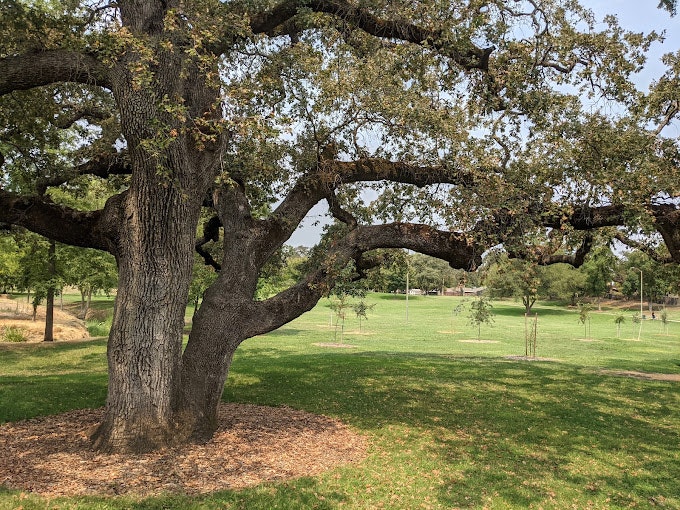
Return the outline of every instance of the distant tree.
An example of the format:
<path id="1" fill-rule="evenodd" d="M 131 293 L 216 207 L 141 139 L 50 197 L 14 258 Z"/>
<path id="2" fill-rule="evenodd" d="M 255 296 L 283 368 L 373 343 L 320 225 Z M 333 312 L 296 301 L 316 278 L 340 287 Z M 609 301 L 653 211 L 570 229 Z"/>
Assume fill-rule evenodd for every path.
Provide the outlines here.
<path id="1" fill-rule="evenodd" d="M 511 259 L 505 254 L 500 254 L 496 257 L 496 261 L 489 266 L 484 281 L 490 296 L 494 298 L 514 297 L 521 300 L 525 310 L 525 314 L 529 314 L 539 296 L 547 294 L 542 274 L 546 270 L 534 263 L 518 259 Z"/>
<path id="2" fill-rule="evenodd" d="M 582 271 L 568 264 L 553 264 L 544 268 L 542 272 L 542 282 L 548 299 L 557 300 L 576 306 L 578 297 L 583 295 L 585 286 L 585 277 Z"/>
<path id="3" fill-rule="evenodd" d="M 7 293 L 19 286 L 21 270 L 19 262 L 19 248 L 12 233 L 8 231 L 4 231 L 0 230 L 0 293 Z"/>
<path id="4" fill-rule="evenodd" d="M 435 290 L 443 291 L 445 287 L 453 286 L 458 279 L 459 271 L 452 269 L 445 261 L 429 256 L 416 253 L 409 256 L 411 286 L 414 288 L 419 288 L 428 293 Z"/>
<path id="5" fill-rule="evenodd" d="M 648 307 L 650 311 L 654 302 L 663 302 L 667 294 L 677 294 L 680 289 L 680 264 L 667 264 L 656 261 L 641 251 L 636 250 L 627 254 L 626 259 L 621 266 L 619 273 L 622 284 L 622 293 L 629 299 L 640 295 L 640 269 L 642 272 L 643 294 L 642 298 L 648 301 Z"/>
<path id="6" fill-rule="evenodd" d="M 586 295 L 595 297 L 597 301 L 598 310 L 601 310 L 601 298 L 609 291 L 611 283 L 615 275 L 616 263 L 616 259 L 609 247 L 598 247 L 589 254 L 580 270 L 585 274 L 585 289 Z"/>
<path id="7" fill-rule="evenodd" d="M 403 291 L 406 287 L 407 255 L 404 250 L 393 250 L 387 251 L 379 250 L 377 254 L 380 260 L 379 264 L 367 271 L 366 284 L 366 288 L 379 292 L 394 293 L 392 292 Z"/>
<path id="8" fill-rule="evenodd" d="M 85 318 L 91 305 L 92 297 L 100 292 L 107 294 L 117 286 L 117 271 L 115 260 L 110 254 L 96 250 L 60 245 L 58 252 L 58 259 L 63 272 L 63 283 L 77 288 L 81 296 L 80 317 Z"/>

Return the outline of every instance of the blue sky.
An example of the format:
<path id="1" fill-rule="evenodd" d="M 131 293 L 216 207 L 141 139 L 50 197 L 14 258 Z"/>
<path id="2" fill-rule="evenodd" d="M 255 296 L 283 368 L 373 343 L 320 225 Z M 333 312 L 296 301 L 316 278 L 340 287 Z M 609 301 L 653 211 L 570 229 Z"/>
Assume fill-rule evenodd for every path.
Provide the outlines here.
<path id="1" fill-rule="evenodd" d="M 641 74 L 639 80 L 644 89 L 649 84 L 654 75 L 659 73 L 663 67 L 658 61 L 663 54 L 680 50 L 680 14 L 673 17 L 665 10 L 657 8 L 658 0 L 581 0 L 583 5 L 594 11 L 597 19 L 601 20 L 606 14 L 613 14 L 617 16 L 622 27 L 636 32 L 665 31 L 666 40 L 661 44 L 655 44 L 651 49 L 651 57 L 648 64 L 649 71 Z"/>
<path id="2" fill-rule="evenodd" d="M 657 8 L 658 0 L 581 0 L 582 4 L 595 12 L 596 19 L 601 21 L 605 15 L 612 14 L 617 16 L 622 27 L 631 31 L 648 33 L 653 30 L 659 32 L 665 32 L 665 41 L 654 45 L 650 51 L 648 63 L 645 71 L 638 76 L 637 80 L 641 90 L 646 90 L 653 79 L 663 72 L 663 68 L 660 59 L 663 54 L 680 50 L 680 14 L 672 18 L 667 11 Z M 320 204 L 311 211 L 309 215 L 287 243 L 293 246 L 311 246 L 317 243 L 322 229 L 322 225 L 328 221 L 325 217 L 326 208 L 324 204 Z M 314 222 L 320 223 L 315 227 Z"/>

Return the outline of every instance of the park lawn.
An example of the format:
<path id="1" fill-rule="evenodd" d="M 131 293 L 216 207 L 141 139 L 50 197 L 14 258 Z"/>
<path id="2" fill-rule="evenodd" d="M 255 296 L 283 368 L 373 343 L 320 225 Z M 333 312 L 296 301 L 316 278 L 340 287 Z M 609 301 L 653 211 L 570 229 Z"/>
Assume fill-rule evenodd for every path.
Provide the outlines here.
<path id="1" fill-rule="evenodd" d="M 680 383 L 611 375 L 607 369 L 680 374 L 680 323 L 670 323 L 667 334 L 658 321 L 644 321 L 639 342 L 629 316 L 618 339 L 612 310 L 592 314 L 589 333 L 579 321 L 577 311 L 544 304 L 539 305 L 537 361 L 511 358 L 525 353 L 523 308 L 513 302 L 494 303 L 495 324 L 482 327 L 479 342 L 476 329 L 467 324 L 467 311 L 455 314 L 460 298 L 410 296 L 407 324 L 404 296 L 369 295 L 368 302 L 375 305 L 360 326 L 354 312 L 347 312 L 343 334 L 335 327 L 327 301 L 280 330 L 247 341 L 237 352 L 225 392 L 225 400 L 270 405 L 285 405 L 340 418 L 370 439 L 369 456 L 361 463 L 332 470 L 320 476 L 197 497 L 171 495 L 140 500 L 125 498 L 77 498 L 50 500 L 0 488 L 0 508 L 138 508 L 252 509 L 289 508 L 493 508 L 680 508 Z M 0 346 L 0 422 L 104 404 L 106 387 L 105 340 L 72 344 Z"/>

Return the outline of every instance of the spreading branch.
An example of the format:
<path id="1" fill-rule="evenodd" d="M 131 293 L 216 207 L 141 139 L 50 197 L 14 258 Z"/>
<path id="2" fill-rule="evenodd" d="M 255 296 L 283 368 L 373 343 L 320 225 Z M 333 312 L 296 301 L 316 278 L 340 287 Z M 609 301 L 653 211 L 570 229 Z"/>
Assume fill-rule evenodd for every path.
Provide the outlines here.
<path id="1" fill-rule="evenodd" d="M 664 255 L 658 252 L 658 250 L 651 246 L 633 239 L 623 233 L 624 232 L 617 231 L 613 237 L 630 248 L 632 248 L 644 253 L 654 261 L 664 264 L 672 262 L 670 255 Z"/>
<path id="2" fill-rule="evenodd" d="M 252 336 L 262 334 L 278 328 L 313 307 L 323 295 L 332 288 L 333 279 L 328 277 L 337 269 L 354 260 L 359 272 L 375 265 L 375 259 L 363 255 L 367 252 L 381 248 L 405 248 L 445 260 L 453 267 L 474 270 L 481 262 L 481 255 L 486 248 L 474 244 L 465 234 L 438 230 L 428 225 L 400 223 L 382 225 L 360 226 L 350 231 L 343 237 L 333 242 L 326 253 L 325 259 L 296 284 L 268 300 L 252 303 L 253 312 L 263 319 L 253 326 Z"/>
<path id="3" fill-rule="evenodd" d="M 652 210 L 654 215 L 656 228 L 663 238 L 671 258 L 673 262 L 680 263 L 680 209 L 676 206 L 671 204 L 655 205 Z"/>
<path id="4" fill-rule="evenodd" d="M 471 187 L 476 183 L 472 174 L 440 165 L 432 166 L 421 166 L 379 158 L 363 158 L 352 162 L 329 160 L 320 161 L 318 167 L 302 177 L 270 217 L 270 231 L 276 230 L 282 242 L 290 236 L 310 210 L 320 201 L 326 199 L 332 207 L 335 200 L 333 192 L 341 185 L 362 182 L 389 181 L 423 187 L 434 184 L 447 184 Z M 335 208 L 339 220 L 349 224 L 354 223 L 345 211 Z"/>
<path id="5" fill-rule="evenodd" d="M 357 7 L 343 0 L 314 0 L 310 1 L 288 0 L 280 3 L 268 12 L 255 15 L 251 20 L 251 28 L 254 33 L 261 33 L 273 36 L 281 33 L 290 20 L 296 16 L 302 7 L 321 13 L 325 13 L 341 19 L 346 23 L 354 26 L 373 36 L 386 39 L 395 39 L 430 47 L 450 58 L 465 70 L 475 69 L 488 70 L 489 57 L 495 48 L 479 48 L 471 40 L 457 41 L 452 44 L 446 41 L 446 35 L 441 31 L 429 30 L 404 21 L 386 20 L 372 14 L 368 10 Z"/>
<path id="6" fill-rule="evenodd" d="M 45 193 L 47 188 L 61 185 L 79 176 L 90 175 L 104 179 L 112 175 L 128 175 L 132 173 L 132 169 L 127 157 L 127 153 L 125 151 L 98 155 L 87 162 L 73 168 L 72 171 L 65 174 L 41 178 L 36 181 L 36 191 L 41 195 Z"/>
<path id="7" fill-rule="evenodd" d="M 114 231 L 115 220 L 108 220 L 112 217 L 104 211 L 112 212 L 118 195 L 108 201 L 106 210 L 90 211 L 79 211 L 51 202 L 48 197 L 22 196 L 0 189 L 0 223 L 22 226 L 45 237 L 66 244 L 83 247 L 100 249 L 114 253 L 115 248 L 110 239 L 115 238 Z"/>
<path id="8" fill-rule="evenodd" d="M 19 55 L 0 59 L 0 96 L 16 91 L 24 90 L 59 82 L 73 82 L 110 88 L 109 70 L 93 56 L 85 53 L 65 50 L 50 50 Z"/>

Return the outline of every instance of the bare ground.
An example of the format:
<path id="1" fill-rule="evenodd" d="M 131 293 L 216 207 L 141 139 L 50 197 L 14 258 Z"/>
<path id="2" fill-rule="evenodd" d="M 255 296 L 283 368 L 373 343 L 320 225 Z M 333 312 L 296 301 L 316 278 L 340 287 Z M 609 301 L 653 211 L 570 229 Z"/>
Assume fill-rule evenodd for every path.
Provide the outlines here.
<path id="1" fill-rule="evenodd" d="M 40 342 L 44 340 L 45 320 L 45 306 L 38 306 L 36 320 L 33 321 L 32 306 L 24 300 L 11 300 L 4 298 L 0 298 L 0 342 L 6 327 L 15 327 L 19 329 L 28 342 Z M 56 341 L 88 339 L 89 335 L 83 321 L 68 312 L 62 311 L 55 306 L 54 313 L 54 319 L 53 334 Z"/>
<path id="2" fill-rule="evenodd" d="M 47 497 L 87 495 L 132 495 L 141 497 L 165 493 L 196 494 L 249 487 L 267 481 L 275 481 L 315 475 L 340 465 L 359 461 L 366 456 L 367 440 L 337 420 L 285 407 L 277 408 L 236 404 L 222 404 L 219 410 L 220 427 L 211 441 L 203 445 L 192 445 L 141 455 L 102 454 L 91 451 L 86 432 L 102 419 L 103 409 L 73 411 L 62 414 L 0 425 L 0 484 L 9 488 L 37 493 Z"/>
<path id="3" fill-rule="evenodd" d="M 607 375 L 626 377 L 630 377 L 650 380 L 663 381 L 680 382 L 680 374 L 660 373 L 654 373 L 626 370 L 603 369 L 598 372 Z"/>

